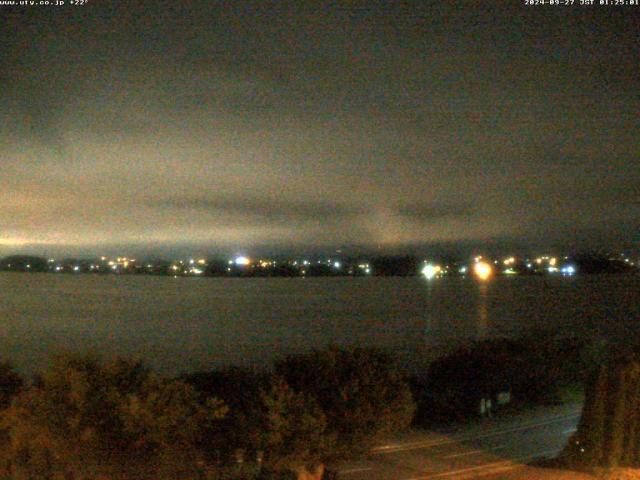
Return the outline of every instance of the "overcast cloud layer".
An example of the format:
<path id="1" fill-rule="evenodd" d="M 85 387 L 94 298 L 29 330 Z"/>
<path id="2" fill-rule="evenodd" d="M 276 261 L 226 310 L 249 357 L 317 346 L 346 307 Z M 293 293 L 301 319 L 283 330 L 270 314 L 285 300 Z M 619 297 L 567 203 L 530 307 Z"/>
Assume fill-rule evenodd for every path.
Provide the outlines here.
<path id="1" fill-rule="evenodd" d="M 638 247 L 640 222 L 638 8 L 528 8 L 517 2 L 457 2 L 454 7 L 425 7 L 422 1 L 401 10 L 370 2 L 309 6 L 240 2 L 220 3 L 158 2 L 153 6 L 123 2 L 94 2 L 83 8 L 2 9 L 0 161 L 0 250 L 102 248 L 108 245 L 141 245 L 151 249 L 190 245 L 248 251 L 264 246 L 326 248 L 353 245 L 390 250 L 441 243 L 470 245 L 505 241 L 538 248 L 550 246 Z"/>

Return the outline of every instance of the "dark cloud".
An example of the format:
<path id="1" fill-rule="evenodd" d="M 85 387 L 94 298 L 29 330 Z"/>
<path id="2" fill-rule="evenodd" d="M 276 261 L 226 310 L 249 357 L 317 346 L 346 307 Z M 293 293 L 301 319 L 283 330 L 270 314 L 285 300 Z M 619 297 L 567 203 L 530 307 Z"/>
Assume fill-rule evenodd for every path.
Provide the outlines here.
<path id="1" fill-rule="evenodd" d="M 334 223 L 338 221 L 353 219 L 368 212 L 366 208 L 324 200 L 320 201 L 309 201 L 278 199 L 270 199 L 263 197 L 252 197 L 245 194 L 237 195 L 207 194 L 208 195 L 192 196 L 155 200 L 148 203 L 148 207 L 175 212 L 198 214 L 207 213 L 226 217 L 232 222 L 236 221 L 243 222 L 248 220 L 267 224 L 277 222 L 288 222 L 297 226 L 308 222 L 321 223 Z"/>
<path id="2" fill-rule="evenodd" d="M 409 2 L 402 5 L 376 1 L 349 5 L 308 2 L 196 2 L 92 3 L 85 8 L 24 8 L 19 14 L 3 11 L 0 103 L 0 226 L 0 249 L 35 242 L 58 245 L 135 243 L 245 246 L 358 244 L 389 248 L 439 243 L 554 242 L 580 234 L 596 243 L 637 241 L 639 171 L 635 165 L 640 154 L 636 30 L 640 10 L 628 8 L 528 8 L 519 2 Z"/>
<path id="3" fill-rule="evenodd" d="M 477 211 L 478 206 L 470 202 L 464 202 L 466 203 L 452 204 L 418 203 L 412 204 L 406 204 L 401 206 L 397 209 L 397 213 L 402 216 L 418 222 L 436 222 L 441 220 L 466 218 L 474 215 Z"/>

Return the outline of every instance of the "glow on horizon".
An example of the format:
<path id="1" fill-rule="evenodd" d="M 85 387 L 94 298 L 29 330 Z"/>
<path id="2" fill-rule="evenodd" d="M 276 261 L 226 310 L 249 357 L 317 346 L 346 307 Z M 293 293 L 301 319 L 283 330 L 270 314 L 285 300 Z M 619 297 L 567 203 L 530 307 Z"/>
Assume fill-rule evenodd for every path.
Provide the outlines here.
<path id="1" fill-rule="evenodd" d="M 0 237 L 0 247 L 17 247 L 32 244 L 36 244 L 39 242 L 29 241 L 22 238 Z"/>

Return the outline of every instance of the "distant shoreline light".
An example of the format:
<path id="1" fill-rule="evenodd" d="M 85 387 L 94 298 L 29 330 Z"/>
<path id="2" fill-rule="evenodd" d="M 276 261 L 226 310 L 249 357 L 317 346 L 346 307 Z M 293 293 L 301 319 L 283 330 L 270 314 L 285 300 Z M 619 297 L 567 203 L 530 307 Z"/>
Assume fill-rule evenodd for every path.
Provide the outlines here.
<path id="1" fill-rule="evenodd" d="M 422 273 L 428 281 L 429 280 L 435 278 L 441 271 L 441 267 L 437 265 L 427 264 L 426 264 L 422 270 Z"/>
<path id="2" fill-rule="evenodd" d="M 246 266 L 250 264 L 250 259 L 246 257 L 242 256 L 239 256 L 235 258 L 234 263 L 239 266 Z"/>
<path id="3" fill-rule="evenodd" d="M 474 266 L 474 272 L 477 277 L 481 280 L 485 280 L 489 278 L 492 274 L 493 270 L 490 264 L 486 262 L 482 261 L 477 261 Z"/>

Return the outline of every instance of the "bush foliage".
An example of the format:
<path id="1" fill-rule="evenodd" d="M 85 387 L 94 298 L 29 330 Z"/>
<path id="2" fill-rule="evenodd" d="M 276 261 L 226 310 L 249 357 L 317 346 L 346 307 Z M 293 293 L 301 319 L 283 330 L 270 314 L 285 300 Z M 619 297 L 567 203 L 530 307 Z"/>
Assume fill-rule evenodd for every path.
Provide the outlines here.
<path id="1" fill-rule="evenodd" d="M 334 447 L 335 439 L 327 430 L 327 421 L 326 416 L 314 398 L 301 392 L 295 392 L 282 378 L 274 377 L 269 389 L 261 393 L 261 409 L 258 415 L 257 434 L 261 446 L 267 453 L 265 464 L 266 468 L 274 473 L 292 471 L 299 474 L 314 471 L 325 462 Z"/>
<path id="2" fill-rule="evenodd" d="M 272 373 L 259 373 L 235 368 L 189 375 L 173 380 L 158 377 L 138 361 L 118 358 L 106 363 L 92 355 L 66 355 L 57 357 L 50 368 L 25 387 L 20 377 L 7 365 L 0 368 L 0 384 L 4 409 L 0 410 L 0 426 L 4 442 L 0 457 L 5 478 L 17 479 L 83 478 L 129 479 L 232 478 L 242 475 L 247 478 L 320 478 L 327 461 L 353 456 L 365 451 L 381 438 L 409 425 L 415 409 L 410 390 L 391 356 L 378 350 L 329 348 L 307 354 L 291 356 L 277 363 Z"/>
<path id="3" fill-rule="evenodd" d="M 271 372 L 231 368 L 182 376 L 178 379 L 161 379 L 139 361 L 117 358 L 107 363 L 92 355 L 65 355 L 56 358 L 51 367 L 27 385 L 8 363 L 0 363 L 0 433 L 3 444 L 0 453 L 0 477 L 15 479 L 73 478 L 78 479 L 285 478 L 320 479 L 325 464 L 358 456 L 387 436 L 408 426 L 414 417 L 418 399 L 420 421 L 459 418 L 477 414 L 480 398 L 495 398 L 498 392 L 508 391 L 515 403 L 544 403 L 556 401 L 559 383 L 581 381 L 594 358 L 601 359 L 601 351 L 571 337 L 535 335 L 517 340 L 497 339 L 473 343 L 433 362 L 425 375 L 413 380 L 413 395 L 393 356 L 376 349 L 331 347 L 278 360 Z M 638 465 L 638 451 L 626 447 L 640 438 L 639 405 L 636 395 L 640 390 L 640 357 L 634 350 L 633 355 L 612 357 L 591 379 L 583 419 L 570 453 L 577 459 L 584 450 L 600 465 Z"/>
<path id="4" fill-rule="evenodd" d="M 412 394 L 407 383 L 397 367 L 395 359 L 387 353 L 374 349 L 357 348 L 351 349 L 330 348 L 306 354 L 291 356 L 276 364 L 276 372 L 297 392 L 304 393 L 314 398 L 326 417 L 328 434 L 336 439 L 333 457 L 340 458 L 354 456 L 367 450 L 383 437 L 406 427 L 411 423 L 415 410 Z"/>
<path id="5" fill-rule="evenodd" d="M 586 343 L 573 338 L 542 334 L 524 337 L 520 339 L 495 339 L 480 341 L 459 348 L 432 363 L 425 375 L 414 378 L 412 384 L 419 407 L 417 418 L 418 423 L 426 423 L 436 420 L 464 419 L 479 414 L 481 399 L 491 399 L 495 408 L 499 392 L 508 392 L 513 404 L 546 404 L 559 402 L 559 391 L 561 384 L 582 381 L 588 368 L 585 357 Z"/>
<path id="6" fill-rule="evenodd" d="M 123 469 L 129 472 L 137 471 L 137 478 L 152 478 L 167 475 L 181 475 L 174 469 L 194 462 L 179 462 L 176 458 L 195 459 L 200 453 L 199 449 L 202 427 L 225 415 L 226 409 L 222 403 L 213 399 L 204 404 L 198 402 L 196 393 L 192 387 L 180 381 L 166 381 L 155 376 L 139 362 L 120 359 L 105 365 L 91 355 L 68 355 L 57 358 L 52 366 L 34 385 L 18 394 L 9 408 L 3 412 L 0 421 L 8 443 L 2 451 L 3 461 L 12 478 L 51 478 L 55 475 L 74 475 L 81 478 L 92 478 L 101 475 L 118 478 L 124 474 Z"/>
<path id="7" fill-rule="evenodd" d="M 21 389 L 24 383 L 23 378 L 15 371 L 13 366 L 8 362 L 0 362 L 0 409 L 4 409 L 8 407 L 12 399 Z"/>

